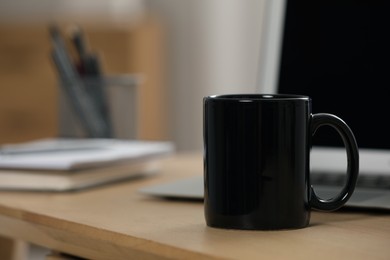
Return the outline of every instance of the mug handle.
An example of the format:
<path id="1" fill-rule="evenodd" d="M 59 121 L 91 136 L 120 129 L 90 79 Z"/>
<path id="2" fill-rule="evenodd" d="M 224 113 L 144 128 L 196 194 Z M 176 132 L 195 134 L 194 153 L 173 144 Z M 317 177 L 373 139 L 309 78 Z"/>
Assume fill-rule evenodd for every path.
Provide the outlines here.
<path id="1" fill-rule="evenodd" d="M 347 155 L 347 175 L 346 184 L 338 195 L 333 198 L 325 200 L 318 197 L 315 192 L 312 185 L 311 187 L 309 203 L 312 208 L 322 211 L 333 211 L 338 209 L 344 205 L 349 199 L 354 191 L 359 171 L 359 154 L 356 140 L 352 131 L 344 121 L 335 115 L 323 113 L 319 113 L 317 114 L 312 114 L 310 126 L 311 135 L 313 136 L 318 128 L 325 125 L 333 127 L 341 137 L 345 146 Z"/>

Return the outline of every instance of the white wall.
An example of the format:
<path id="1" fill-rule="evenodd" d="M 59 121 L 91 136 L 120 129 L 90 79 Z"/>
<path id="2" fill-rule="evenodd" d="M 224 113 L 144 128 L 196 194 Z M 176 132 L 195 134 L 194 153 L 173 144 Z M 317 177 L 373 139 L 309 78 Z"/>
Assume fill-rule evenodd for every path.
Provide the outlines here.
<path id="1" fill-rule="evenodd" d="M 151 11 L 158 13 L 167 21 L 169 54 L 169 83 L 171 94 L 171 124 L 172 138 L 179 150 L 198 150 L 203 148 L 203 113 L 202 100 L 205 95 L 232 93 L 256 93 L 256 76 L 260 38 L 261 22 L 262 13 L 264 9 L 264 0 L 175 0 L 148 0 L 147 5 Z"/>

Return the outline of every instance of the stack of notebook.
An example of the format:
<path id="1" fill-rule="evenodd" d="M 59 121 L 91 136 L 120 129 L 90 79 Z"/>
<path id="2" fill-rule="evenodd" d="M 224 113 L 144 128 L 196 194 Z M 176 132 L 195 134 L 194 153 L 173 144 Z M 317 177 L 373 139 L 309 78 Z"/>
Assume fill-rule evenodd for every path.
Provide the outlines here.
<path id="1" fill-rule="evenodd" d="M 21 144 L 3 145 L 0 149 L 0 190 L 23 190 L 58 191 L 75 190 L 118 181 L 157 173 L 159 169 L 159 164 L 162 158 L 173 153 L 174 147 L 170 142 L 125 140 L 96 138 L 82 139 L 55 138 L 39 140 Z"/>

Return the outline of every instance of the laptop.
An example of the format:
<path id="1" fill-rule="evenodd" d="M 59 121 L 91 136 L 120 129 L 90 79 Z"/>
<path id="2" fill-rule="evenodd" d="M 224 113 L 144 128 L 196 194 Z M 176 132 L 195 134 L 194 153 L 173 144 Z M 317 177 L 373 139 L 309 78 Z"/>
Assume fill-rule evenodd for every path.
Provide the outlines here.
<path id="1" fill-rule="evenodd" d="M 264 93 L 304 94 L 312 97 L 312 113 L 332 113 L 343 119 L 351 128 L 355 135 L 359 147 L 360 159 L 360 174 L 355 192 L 346 206 L 370 208 L 390 209 L 390 126 L 387 121 L 390 103 L 385 92 L 390 85 L 390 78 L 388 74 L 390 70 L 390 42 L 386 34 L 390 18 L 387 13 L 390 9 L 386 1 L 306 0 L 267 0 L 265 4 L 258 74 L 258 91 Z M 311 155 L 311 181 L 320 197 L 329 198 L 337 194 L 345 181 L 346 161 L 346 154 L 342 141 L 334 129 L 328 127 L 321 127 L 314 137 Z M 203 177 L 199 176 L 195 178 L 179 180 L 175 182 L 144 188 L 142 192 L 152 195 L 201 200 L 203 196 Z"/>

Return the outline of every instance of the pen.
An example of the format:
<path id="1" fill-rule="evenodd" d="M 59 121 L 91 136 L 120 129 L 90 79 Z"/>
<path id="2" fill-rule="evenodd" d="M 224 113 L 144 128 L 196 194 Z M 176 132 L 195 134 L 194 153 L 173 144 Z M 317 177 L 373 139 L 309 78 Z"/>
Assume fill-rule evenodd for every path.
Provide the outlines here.
<path id="1" fill-rule="evenodd" d="M 79 60 L 78 64 L 79 74 L 83 75 L 87 73 L 87 68 L 86 59 L 88 55 L 87 53 L 87 49 L 84 37 L 80 27 L 76 26 L 73 30 L 71 34 L 71 39 L 74 45 L 78 55 Z"/>
<path id="2" fill-rule="evenodd" d="M 72 41 L 77 51 L 79 58 L 79 66 L 80 72 L 83 77 L 87 92 L 92 98 L 95 103 L 107 124 L 109 136 L 112 134 L 111 123 L 107 98 L 105 87 L 106 86 L 105 82 L 103 78 L 99 59 L 97 55 L 89 52 L 87 46 L 84 34 L 80 27 L 76 25 L 73 29 L 71 36 Z"/>
<path id="3" fill-rule="evenodd" d="M 112 131 L 111 126 L 111 121 L 110 114 L 107 97 L 106 88 L 107 84 L 105 80 L 100 71 L 100 65 L 96 55 L 89 55 L 86 60 L 87 67 L 89 72 L 88 76 L 85 80 L 88 93 L 91 95 L 97 104 L 98 108 L 107 124 L 110 132 Z"/>
<path id="4" fill-rule="evenodd" d="M 57 69 L 62 82 L 61 86 L 68 96 L 73 108 L 75 109 L 76 114 L 80 117 L 80 121 L 91 137 L 110 137 L 109 129 L 105 121 L 100 114 L 97 108 L 86 91 L 83 83 L 76 72 L 71 60 L 65 49 L 65 45 L 57 28 L 51 26 L 50 31 L 52 38 L 54 47 L 52 53 L 52 57 Z"/>

